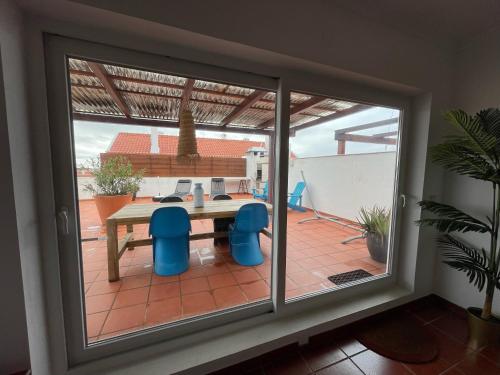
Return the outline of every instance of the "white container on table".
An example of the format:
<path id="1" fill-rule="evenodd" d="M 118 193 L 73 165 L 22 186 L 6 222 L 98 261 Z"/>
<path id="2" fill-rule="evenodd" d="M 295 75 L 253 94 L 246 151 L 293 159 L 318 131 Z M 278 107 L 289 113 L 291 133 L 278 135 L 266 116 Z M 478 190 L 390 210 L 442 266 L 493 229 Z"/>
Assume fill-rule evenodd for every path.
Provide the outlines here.
<path id="1" fill-rule="evenodd" d="M 196 208 L 205 206 L 204 205 L 204 191 L 202 185 L 202 183 L 195 183 L 194 194 L 194 207 Z"/>

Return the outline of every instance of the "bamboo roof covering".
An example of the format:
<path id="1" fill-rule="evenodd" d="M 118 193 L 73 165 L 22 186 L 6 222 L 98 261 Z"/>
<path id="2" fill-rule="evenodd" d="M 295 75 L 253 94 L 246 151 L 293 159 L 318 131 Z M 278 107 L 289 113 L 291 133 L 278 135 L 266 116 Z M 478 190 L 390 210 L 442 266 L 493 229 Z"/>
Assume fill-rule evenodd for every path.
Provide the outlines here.
<path id="1" fill-rule="evenodd" d="M 83 60 L 70 58 L 68 62 L 72 101 L 73 119 L 79 120 L 174 127 L 178 126 L 180 109 L 188 107 L 191 111 L 197 128 L 213 130 L 263 133 L 269 133 L 274 127 L 276 93 L 272 92 L 226 84 L 206 81 Z M 298 93 L 291 93 L 290 126 L 292 132 L 369 108 L 369 106 L 344 101 Z"/>

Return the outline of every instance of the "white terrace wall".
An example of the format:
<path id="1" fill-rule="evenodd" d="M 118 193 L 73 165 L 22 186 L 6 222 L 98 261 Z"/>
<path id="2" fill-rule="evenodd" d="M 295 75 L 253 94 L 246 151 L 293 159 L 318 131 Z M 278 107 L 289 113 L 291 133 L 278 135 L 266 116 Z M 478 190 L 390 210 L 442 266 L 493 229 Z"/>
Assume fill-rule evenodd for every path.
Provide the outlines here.
<path id="1" fill-rule="evenodd" d="M 194 189 L 194 183 L 201 183 L 206 194 L 210 194 L 211 177 L 191 177 L 187 176 L 185 177 L 145 177 L 143 182 L 137 195 L 139 197 L 151 197 L 159 194 L 164 195 L 172 194 L 175 190 L 178 179 L 191 179 L 193 183 L 192 189 Z M 78 195 L 79 199 L 91 199 L 93 195 L 84 190 L 84 186 L 93 182 L 94 178 L 92 177 L 78 177 L 77 181 L 78 189 Z M 234 193 L 238 192 L 240 178 L 234 177 L 225 177 L 225 183 L 226 193 Z M 241 179 L 245 179 L 243 176 Z"/>
<path id="2" fill-rule="evenodd" d="M 296 183 L 302 179 L 300 171 L 304 173 L 310 195 L 306 192 L 304 196 L 303 205 L 312 209 L 311 197 L 317 210 L 354 221 L 358 216 L 359 208 L 364 207 L 370 207 L 374 204 L 388 208 L 392 207 L 396 157 L 396 152 L 383 152 L 379 153 L 340 155 L 321 157 L 300 158 L 290 161 L 289 170 L 289 192 L 293 191 Z"/>

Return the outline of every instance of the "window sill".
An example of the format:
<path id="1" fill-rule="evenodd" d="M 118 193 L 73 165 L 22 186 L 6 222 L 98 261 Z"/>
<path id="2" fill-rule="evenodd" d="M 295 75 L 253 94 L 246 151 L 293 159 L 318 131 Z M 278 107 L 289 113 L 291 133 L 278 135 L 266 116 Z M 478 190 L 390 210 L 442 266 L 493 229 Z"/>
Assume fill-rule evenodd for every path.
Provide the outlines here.
<path id="1" fill-rule="evenodd" d="M 346 324 L 409 301 L 413 294 L 410 290 L 396 285 L 383 291 L 366 294 L 308 310 L 292 315 L 278 317 L 241 329 L 222 335 L 201 341 L 193 340 L 194 344 L 185 345 L 167 352 L 160 350 L 163 344 L 159 344 L 78 366 L 69 370 L 69 374 L 101 373 L 106 374 L 134 375 L 139 373 L 143 375 L 163 373 L 179 373 L 197 367 L 196 372 L 201 373 L 213 371 L 239 362 L 292 343 L 307 341 L 308 337 Z"/>

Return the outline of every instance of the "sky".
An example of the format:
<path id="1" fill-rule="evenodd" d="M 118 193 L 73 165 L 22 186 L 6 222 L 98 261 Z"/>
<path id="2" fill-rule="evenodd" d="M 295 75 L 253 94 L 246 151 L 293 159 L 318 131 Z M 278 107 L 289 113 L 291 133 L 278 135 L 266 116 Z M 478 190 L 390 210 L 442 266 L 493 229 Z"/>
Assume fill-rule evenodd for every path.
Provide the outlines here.
<path id="1" fill-rule="evenodd" d="M 398 110 L 379 107 L 374 107 L 364 111 L 296 132 L 296 136 L 290 138 L 290 150 L 298 157 L 328 156 L 337 154 L 337 142 L 334 138 L 334 130 L 392 118 L 397 118 L 399 114 Z M 97 122 L 75 121 L 74 126 L 75 148 L 77 165 L 81 165 L 90 159 L 97 157 L 108 149 L 116 136 L 119 132 L 142 133 L 150 134 L 151 128 L 146 126 L 137 126 L 113 124 L 106 124 Z M 390 151 L 395 150 L 395 146 L 363 143 L 346 142 L 346 154 Z M 246 139 L 258 141 L 265 141 L 266 136 L 206 131 L 196 131 L 197 137 L 236 139 Z M 389 125 L 355 133 L 366 135 L 396 130 L 398 125 Z M 157 133 L 162 134 L 177 135 L 179 130 L 166 128 L 159 128 Z"/>

